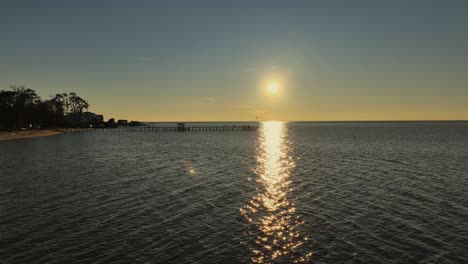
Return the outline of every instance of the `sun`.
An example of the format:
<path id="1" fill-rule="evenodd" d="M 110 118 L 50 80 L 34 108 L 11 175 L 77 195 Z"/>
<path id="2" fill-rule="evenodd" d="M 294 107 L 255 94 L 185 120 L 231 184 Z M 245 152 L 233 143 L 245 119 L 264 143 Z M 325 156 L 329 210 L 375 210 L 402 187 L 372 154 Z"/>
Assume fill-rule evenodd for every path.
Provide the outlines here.
<path id="1" fill-rule="evenodd" d="M 279 90 L 279 86 L 278 82 L 274 81 L 270 81 L 267 86 L 268 92 L 268 93 L 274 95 L 272 94 L 276 94 Z"/>

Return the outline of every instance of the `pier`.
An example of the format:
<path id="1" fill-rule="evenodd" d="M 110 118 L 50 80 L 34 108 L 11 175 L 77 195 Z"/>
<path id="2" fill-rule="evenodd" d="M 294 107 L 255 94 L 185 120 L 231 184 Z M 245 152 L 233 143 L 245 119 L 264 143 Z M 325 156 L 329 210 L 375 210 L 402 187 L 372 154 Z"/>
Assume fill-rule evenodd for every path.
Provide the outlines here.
<path id="1" fill-rule="evenodd" d="M 221 132 L 226 131 L 257 131 L 259 126 L 245 125 L 191 125 L 186 125 L 183 123 L 178 123 L 177 126 L 123 126 L 112 128 L 97 128 L 93 131 L 106 132 L 184 132 L 213 131 L 217 131 Z"/>

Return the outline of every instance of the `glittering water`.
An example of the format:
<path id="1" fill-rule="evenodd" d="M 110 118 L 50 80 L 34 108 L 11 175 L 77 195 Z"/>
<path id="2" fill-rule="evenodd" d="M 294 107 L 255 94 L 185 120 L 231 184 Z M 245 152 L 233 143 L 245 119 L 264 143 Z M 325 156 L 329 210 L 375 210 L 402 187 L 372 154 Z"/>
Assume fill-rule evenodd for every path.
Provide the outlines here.
<path id="1" fill-rule="evenodd" d="M 250 247 L 253 254 L 252 263 L 271 263 L 278 262 L 291 263 L 308 262 L 312 253 L 312 248 L 307 248 L 308 238 L 302 236 L 298 229 L 304 224 L 295 213 L 296 209 L 293 203 L 288 199 L 288 195 L 291 191 L 291 173 L 294 167 L 294 162 L 289 144 L 286 125 L 280 122 L 265 122 L 260 130 L 259 143 L 257 151 L 257 166 L 254 170 L 260 187 L 258 192 L 247 205 L 240 209 L 241 214 L 247 219 L 251 226 L 246 234 L 246 244 Z"/>
<path id="2" fill-rule="evenodd" d="M 282 263 L 301 262 L 324 263 L 468 263 L 468 136 L 468 123 L 287 123 L 271 122 L 262 124 L 260 131 L 163 133 L 159 132 L 121 132 L 117 133 L 81 132 L 41 138 L 0 142 L 0 263 Z"/>

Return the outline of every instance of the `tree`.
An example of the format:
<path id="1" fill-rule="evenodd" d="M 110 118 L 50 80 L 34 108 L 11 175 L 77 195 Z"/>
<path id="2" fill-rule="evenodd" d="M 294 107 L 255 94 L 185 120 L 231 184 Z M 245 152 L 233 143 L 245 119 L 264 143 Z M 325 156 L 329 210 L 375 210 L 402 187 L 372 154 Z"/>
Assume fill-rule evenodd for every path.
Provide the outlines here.
<path id="1" fill-rule="evenodd" d="M 16 116 L 13 110 L 15 105 L 15 92 L 11 91 L 7 91 L 1 90 L 0 93 L 0 127 L 5 127 L 10 128 L 14 127 L 15 123 Z"/>
<path id="2" fill-rule="evenodd" d="M 40 102 L 40 98 L 34 90 L 27 88 L 27 89 L 23 86 L 19 86 L 13 85 L 11 87 L 14 93 L 14 110 L 16 114 L 15 127 L 17 128 L 21 128 L 33 123 L 32 117 L 34 104 Z"/>
<path id="3" fill-rule="evenodd" d="M 49 100 L 42 100 L 34 90 L 22 86 L 12 85 L 10 91 L 0 90 L 0 128 L 21 128 L 30 125 L 45 127 L 48 126 L 62 126 L 66 125 L 66 117 L 79 119 L 81 114 L 85 110 L 89 108 L 88 102 L 80 97 L 75 93 L 59 93 L 54 96 L 51 96 Z"/>
<path id="4" fill-rule="evenodd" d="M 66 106 L 68 103 L 68 95 L 65 93 L 61 94 L 57 94 L 49 100 L 51 105 L 53 108 L 54 112 L 58 115 L 62 116 L 66 114 L 68 110 L 68 106 Z"/>
<path id="5" fill-rule="evenodd" d="M 86 110 L 90 107 L 89 106 L 88 102 L 77 95 L 75 94 L 77 93 L 70 93 L 69 96 L 69 104 L 70 102 L 71 113 L 75 113 L 74 114 L 78 113 L 82 113 L 85 108 Z"/>

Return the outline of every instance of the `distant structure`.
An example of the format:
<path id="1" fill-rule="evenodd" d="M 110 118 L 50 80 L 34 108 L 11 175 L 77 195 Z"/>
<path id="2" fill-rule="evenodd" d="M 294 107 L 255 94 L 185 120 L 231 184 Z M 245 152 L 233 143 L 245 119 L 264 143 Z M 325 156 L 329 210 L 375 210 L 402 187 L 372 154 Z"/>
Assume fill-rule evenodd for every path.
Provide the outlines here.
<path id="1" fill-rule="evenodd" d="M 185 131 L 185 124 L 183 123 L 178 123 L 177 126 L 177 131 L 179 131 L 180 132 Z"/>
<path id="2" fill-rule="evenodd" d="M 110 118 L 106 124 L 105 127 L 112 128 L 116 127 L 115 120 L 114 118 Z"/>
<path id="3" fill-rule="evenodd" d="M 96 114 L 95 119 L 94 121 L 98 123 L 99 122 L 104 122 L 104 116 L 102 115 L 97 115 Z"/>
<path id="4" fill-rule="evenodd" d="M 66 122 L 68 126 L 77 127 L 98 127 L 103 126 L 104 122 L 104 116 L 99 114 L 97 114 L 90 112 L 83 112 L 81 113 L 70 113 L 66 115 Z"/>
<path id="5" fill-rule="evenodd" d="M 128 124 L 131 126 L 139 126 L 142 124 L 140 122 L 136 121 L 132 121 Z"/>
<path id="6" fill-rule="evenodd" d="M 141 122 L 137 121 L 132 121 L 128 122 L 128 120 L 122 119 L 120 119 L 116 122 L 114 118 L 110 118 L 107 122 L 103 122 L 102 125 L 95 127 L 98 128 L 115 128 L 120 127 L 118 128 L 129 127 L 134 127 L 141 126 Z"/>
<path id="7" fill-rule="evenodd" d="M 137 132 L 135 131 L 144 132 L 181 132 L 188 131 L 186 132 L 194 131 L 217 131 L 221 132 L 228 131 L 256 131 L 259 129 L 257 126 L 245 125 L 200 125 L 194 124 L 190 125 L 186 125 L 183 123 L 177 123 L 177 126 L 163 126 L 159 127 L 155 126 L 142 125 L 138 122 L 134 121 L 130 122 L 130 125 L 125 127 L 109 126 L 110 121 L 105 124 L 107 124 L 106 128 L 101 130 L 97 129 L 96 131 L 113 131 L 117 132 L 130 131 Z M 132 125 L 133 122 L 136 125 Z M 112 128 L 108 130 L 107 128 Z"/>
<path id="8" fill-rule="evenodd" d="M 128 121 L 126 120 L 120 119 L 122 120 L 118 120 L 117 122 L 118 126 L 127 126 L 128 125 Z"/>

